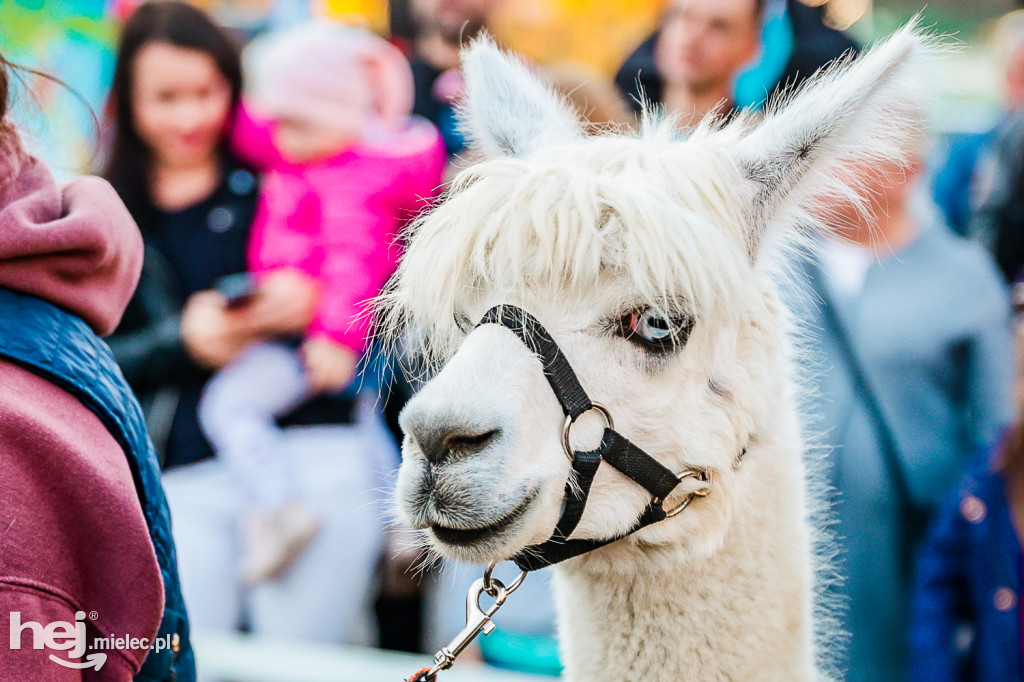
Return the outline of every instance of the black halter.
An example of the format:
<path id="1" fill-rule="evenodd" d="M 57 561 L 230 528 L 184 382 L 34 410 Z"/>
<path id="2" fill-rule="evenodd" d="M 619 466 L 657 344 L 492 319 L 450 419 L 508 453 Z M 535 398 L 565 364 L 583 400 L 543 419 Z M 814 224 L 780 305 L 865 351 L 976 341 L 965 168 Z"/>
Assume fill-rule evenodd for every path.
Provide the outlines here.
<path id="1" fill-rule="evenodd" d="M 407 682 L 435 682 L 438 673 L 451 667 L 458 655 L 480 634 L 489 632 L 495 627 L 490 619 L 507 598 L 522 582 L 527 572 L 546 567 L 583 554 L 621 539 L 643 528 L 678 514 L 697 498 L 711 493 L 712 475 L 709 469 L 692 467 L 676 475 L 615 430 L 607 408 L 590 400 L 567 359 L 550 335 L 538 321 L 523 309 L 509 305 L 500 305 L 489 309 L 477 325 L 498 324 L 510 330 L 540 359 L 544 374 L 565 414 L 562 443 L 576 477 L 569 476 L 565 486 L 563 511 L 551 537 L 543 543 L 525 548 L 511 559 L 524 572 L 507 587 L 491 574 L 496 562 L 491 563 L 480 578 L 470 588 L 467 598 L 467 624 L 449 645 L 440 649 L 434 656 L 434 665 L 415 674 Z M 633 526 L 626 533 L 604 540 L 568 539 L 582 518 L 594 477 L 603 460 L 648 491 L 652 498 Z M 603 413 L 608 422 L 598 448 L 590 451 L 573 450 L 568 441 L 572 424 L 583 414 L 595 409 Z M 664 501 L 684 479 L 691 478 L 705 485 L 689 492 L 673 510 L 665 511 Z M 486 612 L 479 606 L 479 597 L 485 593 L 495 599 L 493 604 Z M 745 448 L 735 462 L 741 462 Z"/>
<path id="2" fill-rule="evenodd" d="M 511 559 L 522 571 L 532 571 L 575 557 L 621 539 L 645 527 L 661 521 L 680 512 L 696 498 L 706 496 L 711 490 L 711 470 L 693 467 L 679 474 L 673 473 L 614 429 L 610 415 L 606 408 L 591 401 L 576 376 L 568 360 L 543 326 L 526 311 L 512 305 L 501 305 L 491 308 L 477 325 L 499 324 L 513 332 L 541 361 L 544 374 L 562 408 L 566 418 L 563 434 L 563 445 L 575 471 L 575 486 L 571 475 L 565 486 L 564 508 L 552 536 L 543 543 L 526 548 Z M 601 540 L 568 539 L 582 517 L 594 477 L 603 460 L 648 491 L 653 498 L 631 529 L 625 533 L 612 538 Z M 608 422 L 598 448 L 590 451 L 575 451 L 569 446 L 568 435 L 572 424 L 582 415 L 593 409 L 601 410 Z M 664 502 L 683 479 L 692 478 L 706 485 L 693 491 L 673 510 L 665 511 Z"/>

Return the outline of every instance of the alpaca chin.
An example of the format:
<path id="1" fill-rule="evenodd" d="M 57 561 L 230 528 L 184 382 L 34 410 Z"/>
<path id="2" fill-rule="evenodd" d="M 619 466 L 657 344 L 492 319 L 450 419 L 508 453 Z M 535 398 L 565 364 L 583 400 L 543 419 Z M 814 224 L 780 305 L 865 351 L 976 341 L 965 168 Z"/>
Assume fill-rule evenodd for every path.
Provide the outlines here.
<path id="1" fill-rule="evenodd" d="M 442 555 L 458 560 L 480 563 L 505 559 L 516 553 L 522 544 L 515 541 L 524 534 L 540 490 L 534 488 L 526 493 L 518 503 L 503 513 L 488 514 L 488 518 L 460 518 L 457 526 L 446 514 L 431 522 L 428 528 L 432 546 Z"/>

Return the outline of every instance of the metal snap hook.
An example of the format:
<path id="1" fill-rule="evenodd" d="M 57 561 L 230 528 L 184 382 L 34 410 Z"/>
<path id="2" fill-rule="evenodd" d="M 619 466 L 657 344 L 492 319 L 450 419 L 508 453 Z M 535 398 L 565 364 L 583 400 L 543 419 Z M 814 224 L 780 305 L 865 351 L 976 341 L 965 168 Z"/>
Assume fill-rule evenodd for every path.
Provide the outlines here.
<path id="1" fill-rule="evenodd" d="M 575 462 L 575 455 L 569 443 L 569 436 L 571 427 L 579 417 L 592 410 L 597 410 L 603 415 L 607 423 L 607 428 L 614 429 L 614 423 L 612 417 L 608 408 L 601 404 L 593 401 L 590 409 L 575 416 L 567 415 L 563 424 L 562 437 L 562 441 L 563 449 L 570 462 Z"/>
<path id="2" fill-rule="evenodd" d="M 497 578 L 492 575 L 497 562 L 492 562 L 486 567 L 484 576 L 474 581 L 467 594 L 466 607 L 466 625 L 447 646 L 441 648 L 434 656 L 434 665 L 426 672 L 427 678 L 451 667 L 455 660 L 473 640 L 480 635 L 490 634 L 496 627 L 491 619 L 506 601 L 507 597 L 522 584 L 526 576 L 526 571 L 522 571 L 520 575 L 507 587 Z M 480 597 L 486 593 L 496 601 L 488 608 L 480 606 Z"/>

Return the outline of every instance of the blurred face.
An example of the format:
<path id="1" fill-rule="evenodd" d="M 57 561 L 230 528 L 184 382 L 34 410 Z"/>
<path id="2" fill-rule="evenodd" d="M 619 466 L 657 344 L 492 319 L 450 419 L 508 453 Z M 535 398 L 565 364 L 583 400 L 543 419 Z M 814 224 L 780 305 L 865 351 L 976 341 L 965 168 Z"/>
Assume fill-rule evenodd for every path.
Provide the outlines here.
<path id="1" fill-rule="evenodd" d="M 352 144 L 358 133 L 358 127 L 328 126 L 299 119 L 283 117 L 277 119 L 274 136 L 275 145 L 286 160 L 293 163 L 309 163 L 333 156 L 343 151 Z"/>
<path id="2" fill-rule="evenodd" d="M 1020 108 L 1024 103 L 1024 46 L 1018 46 L 1008 57 L 1006 61 L 1005 79 L 1007 104 L 1012 109 Z"/>
<path id="3" fill-rule="evenodd" d="M 896 216 L 902 212 L 923 165 L 923 157 L 918 153 L 911 153 L 906 168 L 893 161 L 885 161 L 872 165 L 853 168 L 853 172 L 861 177 L 862 186 L 859 192 L 868 199 L 867 206 L 875 218 L 868 224 L 869 229 L 877 229 L 876 222 L 880 216 Z M 853 205 L 847 202 L 839 202 L 828 206 L 823 214 L 828 222 L 841 232 L 857 231 L 865 227 L 864 220 Z"/>
<path id="4" fill-rule="evenodd" d="M 678 0 L 672 4 L 666 17 L 657 43 L 655 55 L 657 67 L 667 83 L 686 87 L 697 93 L 728 87 L 740 68 L 757 54 L 760 37 L 760 21 L 755 0 Z"/>
<path id="5" fill-rule="evenodd" d="M 495 4 L 495 0 L 413 0 L 412 11 L 416 22 L 426 31 L 439 33 L 447 42 L 456 43 L 474 36 L 487 25 L 490 11 Z"/>
<path id="6" fill-rule="evenodd" d="M 208 162 L 215 156 L 231 107 L 231 87 L 211 56 L 200 51 L 178 47 L 165 43 L 152 43 L 141 48 L 136 57 L 132 73 L 132 109 L 135 129 L 141 140 L 150 150 L 156 163 L 174 167 L 186 167 Z"/>

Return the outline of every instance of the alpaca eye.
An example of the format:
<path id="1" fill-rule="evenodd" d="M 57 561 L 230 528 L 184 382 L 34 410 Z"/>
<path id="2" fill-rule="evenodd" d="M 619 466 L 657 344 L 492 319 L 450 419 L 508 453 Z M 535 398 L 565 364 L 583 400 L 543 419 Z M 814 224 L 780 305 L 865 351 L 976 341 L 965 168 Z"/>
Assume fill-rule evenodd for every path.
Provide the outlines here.
<path id="1" fill-rule="evenodd" d="M 645 341 L 652 343 L 661 343 L 671 338 L 672 334 L 671 324 L 669 320 L 654 314 L 645 312 L 643 313 L 633 313 L 630 318 L 630 327 L 631 331 Z"/>
<path id="2" fill-rule="evenodd" d="M 685 315 L 665 315 L 650 308 L 631 312 L 622 319 L 622 328 L 624 337 L 636 343 L 649 350 L 661 352 L 666 352 L 683 345 L 686 341 L 693 325 L 691 318 Z"/>

